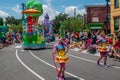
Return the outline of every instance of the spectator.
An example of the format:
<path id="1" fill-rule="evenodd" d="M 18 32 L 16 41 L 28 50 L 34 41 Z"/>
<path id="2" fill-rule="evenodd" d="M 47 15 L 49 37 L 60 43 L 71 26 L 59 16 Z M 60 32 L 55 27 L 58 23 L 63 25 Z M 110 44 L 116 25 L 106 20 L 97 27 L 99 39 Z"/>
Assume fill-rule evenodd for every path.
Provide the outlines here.
<path id="1" fill-rule="evenodd" d="M 95 45 L 96 45 L 97 37 L 95 33 L 96 32 L 93 32 L 92 37 L 92 44 Z"/>
<path id="2" fill-rule="evenodd" d="M 117 40 L 116 40 L 114 45 L 113 45 L 115 50 L 115 54 L 114 54 L 117 59 L 117 57 L 120 58 L 120 34 L 118 37 L 117 35 Z"/>

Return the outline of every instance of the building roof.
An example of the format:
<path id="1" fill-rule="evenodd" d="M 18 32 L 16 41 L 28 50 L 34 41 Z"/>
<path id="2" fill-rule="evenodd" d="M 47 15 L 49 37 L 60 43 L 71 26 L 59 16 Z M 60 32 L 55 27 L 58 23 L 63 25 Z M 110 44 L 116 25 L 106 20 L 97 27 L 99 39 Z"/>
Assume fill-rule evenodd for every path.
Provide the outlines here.
<path id="1" fill-rule="evenodd" d="M 106 7 L 106 5 L 85 5 L 85 8 L 90 7 Z"/>

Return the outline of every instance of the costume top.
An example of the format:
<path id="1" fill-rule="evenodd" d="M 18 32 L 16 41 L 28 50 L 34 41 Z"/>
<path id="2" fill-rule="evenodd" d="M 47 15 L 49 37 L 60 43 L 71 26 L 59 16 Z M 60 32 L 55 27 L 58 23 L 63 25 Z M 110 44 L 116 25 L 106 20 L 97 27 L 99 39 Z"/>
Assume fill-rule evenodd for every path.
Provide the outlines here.
<path id="1" fill-rule="evenodd" d="M 68 57 L 69 56 L 65 55 L 65 44 L 63 43 L 57 43 L 56 42 L 55 47 L 57 51 L 57 55 L 55 61 L 59 63 L 67 62 L 68 61 Z"/>
<path id="2" fill-rule="evenodd" d="M 100 39 L 96 41 L 99 43 L 98 47 L 98 51 L 102 52 L 106 52 L 107 50 L 106 38 L 101 38 L 103 37 L 99 38 Z"/>

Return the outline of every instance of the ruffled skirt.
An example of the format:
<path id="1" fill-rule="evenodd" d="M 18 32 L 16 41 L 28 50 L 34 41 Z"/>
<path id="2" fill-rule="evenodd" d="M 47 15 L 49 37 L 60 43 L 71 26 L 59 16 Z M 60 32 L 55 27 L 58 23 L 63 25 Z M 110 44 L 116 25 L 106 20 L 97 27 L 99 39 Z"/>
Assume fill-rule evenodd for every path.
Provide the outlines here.
<path id="1" fill-rule="evenodd" d="M 65 64 L 69 59 L 69 57 L 65 55 L 66 56 L 56 56 L 55 62 L 62 63 L 64 62 Z"/>

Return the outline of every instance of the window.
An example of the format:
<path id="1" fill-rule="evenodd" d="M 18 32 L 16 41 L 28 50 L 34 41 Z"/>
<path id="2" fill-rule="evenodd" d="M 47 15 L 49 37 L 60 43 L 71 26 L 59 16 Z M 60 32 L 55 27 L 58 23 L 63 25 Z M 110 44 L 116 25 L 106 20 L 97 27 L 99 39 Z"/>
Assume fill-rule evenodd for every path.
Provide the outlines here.
<path id="1" fill-rule="evenodd" d="M 119 0 L 115 0 L 114 3 L 114 7 L 117 8 L 119 7 Z"/>
<path id="2" fill-rule="evenodd" d="M 106 22 L 110 22 L 110 14 L 106 14 Z"/>
<path id="3" fill-rule="evenodd" d="M 119 18 L 117 17 L 118 18 L 114 18 L 114 30 L 118 30 L 119 28 Z"/>
<path id="4" fill-rule="evenodd" d="M 99 18 L 97 17 L 93 17 L 92 20 L 92 22 L 99 22 Z"/>

